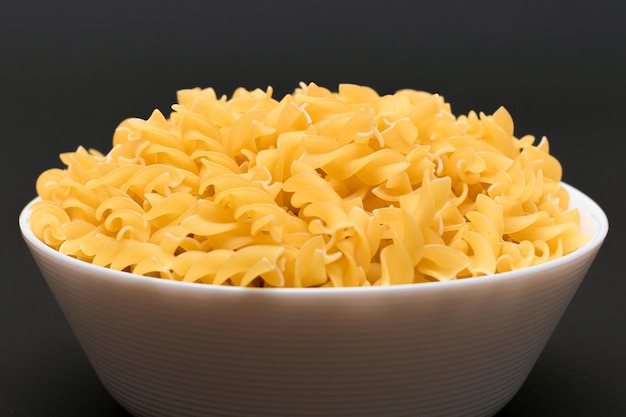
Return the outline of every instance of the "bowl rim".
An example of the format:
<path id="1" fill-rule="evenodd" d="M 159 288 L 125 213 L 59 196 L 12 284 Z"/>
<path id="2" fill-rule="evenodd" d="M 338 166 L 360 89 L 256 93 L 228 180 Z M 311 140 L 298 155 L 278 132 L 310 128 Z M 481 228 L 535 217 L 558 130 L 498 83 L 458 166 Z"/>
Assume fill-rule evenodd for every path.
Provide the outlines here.
<path id="1" fill-rule="evenodd" d="M 387 292 L 425 291 L 450 287 L 458 290 L 468 286 L 487 285 L 496 281 L 513 280 L 531 274 L 543 273 L 566 264 L 575 259 L 587 256 L 601 247 L 608 233 L 609 225 L 607 215 L 597 202 L 578 189 L 562 181 L 560 183 L 570 195 L 570 204 L 574 199 L 581 216 L 581 223 L 584 223 L 583 216 L 592 222 L 595 230 L 585 232 L 590 236 L 590 241 L 575 251 L 556 259 L 544 263 L 506 272 L 455 280 L 420 283 L 401 284 L 384 286 L 348 287 L 327 287 L 301 288 L 297 287 L 271 288 L 243 287 L 179 281 L 150 277 L 112 269 L 92 264 L 61 253 L 41 241 L 30 228 L 30 207 L 41 198 L 36 197 L 29 201 L 21 210 L 18 217 L 19 226 L 23 239 L 31 248 L 58 260 L 75 270 L 116 280 L 134 280 L 138 283 L 165 287 L 170 286 L 174 288 L 191 288 L 195 291 L 255 292 L 265 294 L 310 295 L 319 294 L 326 296 L 333 294 Z"/>

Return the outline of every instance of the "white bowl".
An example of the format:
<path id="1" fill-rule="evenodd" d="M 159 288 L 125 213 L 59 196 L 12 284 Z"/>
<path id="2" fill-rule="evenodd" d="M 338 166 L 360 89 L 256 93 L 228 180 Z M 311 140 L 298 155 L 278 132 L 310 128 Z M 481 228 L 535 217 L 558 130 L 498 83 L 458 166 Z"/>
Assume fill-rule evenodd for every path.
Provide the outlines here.
<path id="1" fill-rule="evenodd" d="M 245 416 L 359 416 L 491 416 L 501 409 L 521 387 L 602 245 L 608 230 L 608 221 L 602 209 L 586 195 L 564 183 L 571 197 L 571 204 L 580 209 L 583 229 L 593 239 L 580 249 L 557 260 L 513 272 L 448 282 L 362 288 L 256 289 L 176 282 L 115 271 L 66 257 L 37 240 L 29 226 L 29 207 L 23 209 L 19 221 L 23 237 L 49 286 L 103 385 L 122 406 L 135 416 Z"/>

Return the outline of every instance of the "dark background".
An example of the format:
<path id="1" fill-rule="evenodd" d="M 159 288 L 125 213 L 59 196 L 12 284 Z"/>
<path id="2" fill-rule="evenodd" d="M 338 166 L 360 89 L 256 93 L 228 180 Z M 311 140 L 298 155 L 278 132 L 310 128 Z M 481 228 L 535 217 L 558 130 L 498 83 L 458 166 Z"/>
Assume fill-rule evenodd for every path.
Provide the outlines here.
<path id="1" fill-rule="evenodd" d="M 186 1 L 37 1 L 4 1 L 0 6 L 0 109 L 3 193 L 0 292 L 0 416 L 129 416 L 106 394 L 85 358 L 20 237 L 17 222 L 18 211 L 35 195 L 34 183 L 41 170 L 60 165 L 58 154 L 83 146 L 108 152 L 114 128 L 127 116 L 147 118 L 155 107 L 167 113 L 179 88 L 212 87 L 220 94 L 230 95 L 236 87 L 273 87 L 277 98 L 293 91 L 300 81 L 313 82 L 334 90 L 343 82 L 369 85 L 383 95 L 405 87 L 443 94 L 457 115 L 472 110 L 491 113 L 503 104 L 514 117 L 517 137 L 527 134 L 549 137 L 552 152 L 563 164 L 565 181 L 593 197 L 605 210 L 611 223 L 608 239 L 524 386 L 499 416 L 626 416 L 626 278 L 621 243 L 625 230 L 623 208 L 618 205 L 625 191 L 624 135 L 626 54 L 625 3 L 616 1 L 524 1 L 516 2 L 412 1 L 208 2 Z"/>

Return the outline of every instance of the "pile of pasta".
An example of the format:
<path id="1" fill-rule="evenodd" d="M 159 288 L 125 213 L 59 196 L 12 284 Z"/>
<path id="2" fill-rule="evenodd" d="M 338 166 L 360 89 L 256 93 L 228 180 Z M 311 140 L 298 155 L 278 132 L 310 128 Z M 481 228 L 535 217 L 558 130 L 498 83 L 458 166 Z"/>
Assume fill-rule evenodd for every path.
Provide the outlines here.
<path id="1" fill-rule="evenodd" d="M 384 96 L 367 86 L 342 83 L 335 92 L 312 83 L 301 83 L 293 92 L 277 100 L 271 90 L 237 88 L 230 97 L 218 97 L 212 88 L 181 89 L 168 117 L 156 109 L 148 119 L 130 118 L 121 122 L 113 134 L 112 147 L 107 154 L 83 148 L 59 156 L 66 168 L 52 168 L 40 174 L 35 187 L 40 198 L 32 207 L 30 222 L 37 237 L 59 252 L 103 267 L 158 278 L 208 284 L 259 287 L 344 287 L 390 285 L 455 280 L 521 269 L 558 258 L 584 245 L 589 240 L 580 230 L 578 210 L 569 208 L 569 193 L 561 186 L 562 167 L 551 154 L 545 136 L 536 145 L 534 136 L 514 137 L 512 116 L 502 107 L 491 115 L 473 112 L 456 117 L 442 95 L 408 89 Z"/>

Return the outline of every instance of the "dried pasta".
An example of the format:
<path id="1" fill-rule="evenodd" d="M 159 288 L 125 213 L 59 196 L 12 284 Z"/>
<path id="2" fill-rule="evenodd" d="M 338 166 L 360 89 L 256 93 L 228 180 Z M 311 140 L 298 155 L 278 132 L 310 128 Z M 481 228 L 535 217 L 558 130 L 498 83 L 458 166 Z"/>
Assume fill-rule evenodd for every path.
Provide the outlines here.
<path id="1" fill-rule="evenodd" d="M 568 208 L 569 196 L 561 184 L 561 164 L 550 153 L 547 138 L 514 137 L 512 117 L 503 107 L 491 115 L 476 112 L 455 116 L 441 95 L 408 89 L 381 96 L 370 87 L 343 83 L 335 92 L 314 83 L 300 85 L 292 93 L 275 100 L 272 89 L 236 89 L 230 97 L 218 97 L 212 88 L 180 89 L 168 118 L 156 109 L 148 119 L 130 118 L 121 122 L 113 134 L 112 147 L 107 154 L 83 148 L 59 155 L 65 169 L 53 168 L 41 173 L 35 186 L 40 199 L 32 206 L 31 225 L 38 238 L 59 252 L 99 266 L 157 278 L 218 285 L 265 287 L 343 287 L 389 285 L 453 280 L 500 273 L 543 263 L 576 250 L 589 240 L 580 230 L 578 211 Z"/>

